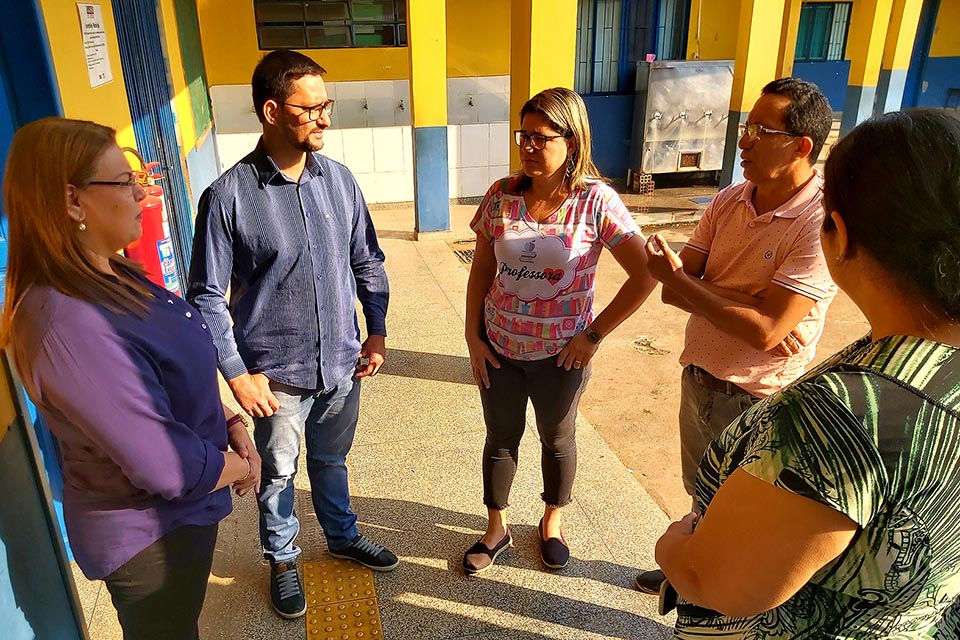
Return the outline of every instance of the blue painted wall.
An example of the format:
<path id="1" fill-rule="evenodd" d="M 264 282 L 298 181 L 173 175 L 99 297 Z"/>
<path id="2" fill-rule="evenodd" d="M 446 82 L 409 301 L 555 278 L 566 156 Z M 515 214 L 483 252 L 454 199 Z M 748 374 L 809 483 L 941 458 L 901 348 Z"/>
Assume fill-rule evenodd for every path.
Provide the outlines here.
<path id="1" fill-rule="evenodd" d="M 960 57 L 930 57 L 924 61 L 915 106 L 940 108 L 944 107 L 948 89 L 960 89 Z"/>
<path id="2" fill-rule="evenodd" d="M 846 100 L 850 65 L 849 59 L 841 61 L 809 62 L 798 62 L 794 64 L 793 76 L 816 84 L 828 99 L 832 109 L 836 112 L 842 111 Z"/>
<path id="3" fill-rule="evenodd" d="M 593 160 L 603 176 L 617 180 L 625 180 L 629 162 L 629 156 L 635 95 L 582 96 L 587 108 L 592 135 L 592 144 Z"/>
<path id="4" fill-rule="evenodd" d="M 415 197 L 415 229 L 417 233 L 450 230 L 449 175 L 447 156 L 447 127 L 443 126 L 413 127 L 413 146 L 415 162 L 414 187 Z"/>

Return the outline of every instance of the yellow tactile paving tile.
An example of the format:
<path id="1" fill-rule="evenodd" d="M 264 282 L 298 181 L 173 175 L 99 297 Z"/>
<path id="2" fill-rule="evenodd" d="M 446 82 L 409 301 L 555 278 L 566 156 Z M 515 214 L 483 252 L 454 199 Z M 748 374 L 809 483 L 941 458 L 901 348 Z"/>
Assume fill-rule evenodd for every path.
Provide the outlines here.
<path id="1" fill-rule="evenodd" d="M 349 561 L 335 560 L 304 563 L 304 584 L 308 609 L 306 616 L 306 635 L 309 640 L 380 640 L 383 636 L 372 571 Z"/>

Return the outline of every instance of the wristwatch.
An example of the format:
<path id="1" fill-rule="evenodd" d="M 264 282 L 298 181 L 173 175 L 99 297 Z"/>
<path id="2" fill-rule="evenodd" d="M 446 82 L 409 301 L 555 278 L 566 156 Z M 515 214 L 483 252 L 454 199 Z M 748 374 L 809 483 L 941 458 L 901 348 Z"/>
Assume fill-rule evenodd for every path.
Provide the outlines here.
<path id="1" fill-rule="evenodd" d="M 591 327 L 587 327 L 584 331 L 584 333 L 588 339 L 594 344 L 599 344 L 603 338 L 601 334 Z"/>

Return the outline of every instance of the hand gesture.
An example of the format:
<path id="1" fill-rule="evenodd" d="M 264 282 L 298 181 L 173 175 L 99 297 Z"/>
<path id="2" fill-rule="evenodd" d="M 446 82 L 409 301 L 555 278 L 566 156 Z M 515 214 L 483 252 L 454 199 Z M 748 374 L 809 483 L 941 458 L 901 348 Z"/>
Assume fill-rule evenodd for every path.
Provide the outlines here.
<path id="1" fill-rule="evenodd" d="M 652 277 L 664 284 L 668 283 L 683 273 L 683 263 L 678 255 L 670 247 L 660 234 L 655 234 L 649 237 L 645 246 L 647 257 L 647 267 Z"/>
<path id="2" fill-rule="evenodd" d="M 271 391 L 269 385 L 270 381 L 263 373 L 252 374 L 246 373 L 227 381 L 230 388 L 236 400 L 246 413 L 254 417 L 271 417 L 281 404 Z"/>
<path id="3" fill-rule="evenodd" d="M 789 357 L 797 354 L 806 346 L 806 342 L 798 328 L 794 328 L 775 348 L 778 353 Z"/>
<path id="4" fill-rule="evenodd" d="M 358 378 L 372 376 L 377 374 L 385 362 L 385 337 L 378 335 L 370 335 L 363 344 L 360 355 L 360 361 L 356 367 L 355 376 Z"/>
<path id="5" fill-rule="evenodd" d="M 557 367 L 564 367 L 568 372 L 571 368 L 578 369 L 586 367 L 600 346 L 587 339 L 586 334 L 582 332 L 577 334 L 571 339 L 560 353 L 557 362 Z"/>
<path id="6" fill-rule="evenodd" d="M 489 344 L 483 338 L 479 337 L 467 340 L 468 349 L 470 355 L 471 367 L 474 379 L 479 388 L 490 389 L 490 384 L 487 366 L 488 364 L 499 370 L 501 366 Z"/>
<path id="7" fill-rule="evenodd" d="M 245 479 L 235 482 L 232 486 L 238 496 L 244 496 L 252 488 L 255 493 L 259 493 L 262 468 L 261 458 L 250 438 L 245 422 L 240 422 L 231 426 L 228 432 L 228 442 L 231 449 L 238 455 L 250 463 L 250 473 Z"/>

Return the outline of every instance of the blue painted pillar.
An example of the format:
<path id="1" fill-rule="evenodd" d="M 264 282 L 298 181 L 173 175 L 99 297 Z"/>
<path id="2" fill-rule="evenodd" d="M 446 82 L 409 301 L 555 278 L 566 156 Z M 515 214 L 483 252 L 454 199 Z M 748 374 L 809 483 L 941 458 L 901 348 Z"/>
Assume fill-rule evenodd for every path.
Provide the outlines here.
<path id="1" fill-rule="evenodd" d="M 901 109 L 912 52 L 919 25 L 923 0 L 894 0 L 891 16 L 884 47 L 882 64 L 879 77 L 876 102 L 874 114 L 877 115 Z"/>
<path id="2" fill-rule="evenodd" d="M 851 68 L 841 122 L 841 135 L 845 134 L 872 115 L 877 94 L 883 50 L 894 0 L 874 0 L 870 2 L 857 2 L 853 4 L 847 47 L 848 56 L 851 60 Z"/>

